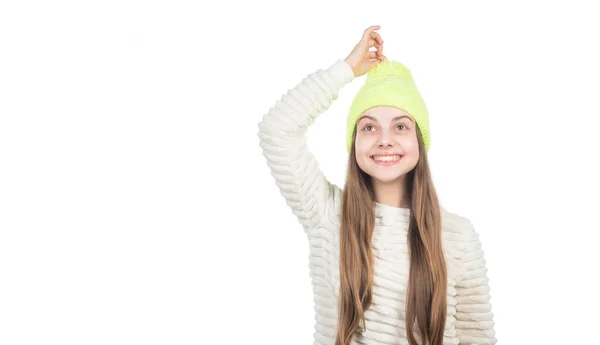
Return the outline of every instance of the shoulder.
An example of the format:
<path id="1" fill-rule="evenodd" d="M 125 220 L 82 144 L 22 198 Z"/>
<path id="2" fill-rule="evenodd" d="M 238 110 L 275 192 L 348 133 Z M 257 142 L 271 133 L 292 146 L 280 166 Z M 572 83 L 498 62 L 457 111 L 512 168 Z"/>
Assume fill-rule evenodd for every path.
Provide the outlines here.
<path id="1" fill-rule="evenodd" d="M 442 230 L 446 231 L 460 235 L 464 234 L 472 230 L 472 224 L 470 220 L 466 217 L 458 213 L 450 211 L 442 206 L 440 208 L 441 212 Z"/>
<path id="2" fill-rule="evenodd" d="M 470 219 L 463 215 L 456 212 L 453 212 L 448 210 L 442 206 L 441 209 L 442 229 L 444 236 L 449 238 L 456 246 L 459 250 L 464 252 L 473 242 L 478 240 L 478 235 L 474 228 Z"/>

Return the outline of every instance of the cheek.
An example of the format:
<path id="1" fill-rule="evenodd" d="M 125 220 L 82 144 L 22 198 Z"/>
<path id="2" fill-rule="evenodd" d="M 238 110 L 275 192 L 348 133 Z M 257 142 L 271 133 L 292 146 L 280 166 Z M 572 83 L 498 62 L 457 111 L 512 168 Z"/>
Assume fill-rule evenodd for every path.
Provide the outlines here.
<path id="1" fill-rule="evenodd" d="M 364 170 L 366 168 L 365 164 L 367 164 L 368 159 L 368 155 L 372 148 L 373 143 L 372 143 L 368 140 L 356 140 L 355 145 L 355 151 L 356 157 L 355 157 L 360 168 Z"/>
<path id="2" fill-rule="evenodd" d="M 401 144 L 403 150 L 406 155 L 412 159 L 408 160 L 417 159 L 418 159 L 419 155 L 419 145 L 418 141 L 416 137 L 412 138 L 406 138 L 406 140 L 403 140 Z"/>
<path id="3" fill-rule="evenodd" d="M 374 135 L 361 135 L 355 139 L 355 149 L 357 153 L 361 152 L 362 153 L 367 152 L 371 149 L 374 144 L 376 140 Z"/>
<path id="4" fill-rule="evenodd" d="M 406 151 L 413 152 L 418 152 L 419 147 L 418 140 L 415 134 L 414 133 L 411 137 L 407 137 L 406 140 L 403 141 L 403 147 L 404 147 Z"/>

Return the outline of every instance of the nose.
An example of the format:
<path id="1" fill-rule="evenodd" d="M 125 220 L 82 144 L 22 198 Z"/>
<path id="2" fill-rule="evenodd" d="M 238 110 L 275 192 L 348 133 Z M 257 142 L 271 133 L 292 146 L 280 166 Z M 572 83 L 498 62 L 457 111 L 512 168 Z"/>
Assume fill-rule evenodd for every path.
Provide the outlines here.
<path id="1" fill-rule="evenodd" d="M 387 134 L 383 134 L 379 136 L 378 146 L 381 147 L 388 147 L 393 146 L 393 138 L 389 135 Z"/>
<path id="2" fill-rule="evenodd" d="M 386 140 L 382 140 L 382 142 L 381 140 L 378 146 L 381 147 L 389 147 L 393 146 L 390 142 Z"/>

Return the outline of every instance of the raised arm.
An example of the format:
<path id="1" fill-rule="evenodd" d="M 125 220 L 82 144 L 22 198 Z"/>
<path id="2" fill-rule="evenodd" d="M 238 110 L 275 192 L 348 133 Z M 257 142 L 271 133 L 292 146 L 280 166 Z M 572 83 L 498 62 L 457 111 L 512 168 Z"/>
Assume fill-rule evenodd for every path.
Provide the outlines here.
<path id="1" fill-rule="evenodd" d="M 305 134 L 317 117 L 328 109 L 332 103 L 338 96 L 340 89 L 346 84 L 354 79 L 352 67 L 344 60 L 340 59 L 325 70 L 320 69 L 309 75 L 280 99 L 269 111 L 258 125 L 259 129 L 258 135 L 263 152 L 275 181 L 286 201 L 300 222 L 305 228 L 317 225 L 329 209 L 329 203 L 334 194 L 339 191 L 339 187 L 329 182 L 320 169 L 317 161 L 308 148 Z"/>
<path id="2" fill-rule="evenodd" d="M 494 325 L 494 316 L 492 310 L 489 281 L 487 274 L 486 262 L 479 237 L 470 220 L 464 218 L 465 224 L 465 250 L 462 255 L 461 261 L 463 269 L 463 275 L 457 285 L 456 330 L 460 345 L 491 345 L 496 344 Z"/>
<path id="3" fill-rule="evenodd" d="M 329 108 L 338 95 L 341 88 L 356 77 L 363 75 L 380 62 L 386 59 L 383 53 L 383 40 L 375 30 L 380 29 L 377 24 L 365 30 L 360 40 L 344 60 L 338 60 L 326 70 L 320 69 L 309 75 L 280 99 L 263 118 L 259 125 L 260 146 L 282 195 L 306 231 L 308 227 L 316 226 L 332 208 L 334 198 L 341 193 L 340 188 L 329 182 L 321 171 L 315 158 L 308 148 L 305 135 L 309 127 L 319 115 Z M 376 51 L 370 51 L 371 47 L 376 47 Z"/>

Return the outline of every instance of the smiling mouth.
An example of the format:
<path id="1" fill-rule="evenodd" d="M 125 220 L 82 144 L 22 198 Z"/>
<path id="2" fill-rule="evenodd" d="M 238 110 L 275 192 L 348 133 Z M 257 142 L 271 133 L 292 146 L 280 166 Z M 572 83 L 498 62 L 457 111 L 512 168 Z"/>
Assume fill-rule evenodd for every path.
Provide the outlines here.
<path id="1" fill-rule="evenodd" d="M 394 155 L 390 156 L 378 156 L 377 160 L 374 155 L 369 157 L 377 164 L 386 166 L 393 165 L 399 162 L 403 157 L 402 155 Z"/>

